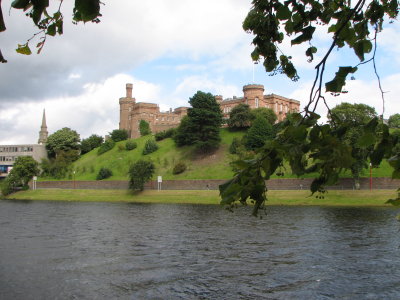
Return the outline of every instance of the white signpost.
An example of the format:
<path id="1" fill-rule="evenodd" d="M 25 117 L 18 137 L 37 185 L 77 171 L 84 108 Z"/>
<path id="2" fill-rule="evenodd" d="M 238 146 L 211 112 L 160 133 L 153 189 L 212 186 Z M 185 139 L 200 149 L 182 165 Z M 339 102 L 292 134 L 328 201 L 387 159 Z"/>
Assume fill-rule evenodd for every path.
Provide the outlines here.
<path id="1" fill-rule="evenodd" d="M 37 176 L 33 176 L 33 185 L 32 186 L 33 190 L 37 190 L 36 189 Z"/>
<path id="2" fill-rule="evenodd" d="M 162 180 L 162 176 L 158 176 L 157 180 L 158 186 L 158 190 L 161 190 Z"/>

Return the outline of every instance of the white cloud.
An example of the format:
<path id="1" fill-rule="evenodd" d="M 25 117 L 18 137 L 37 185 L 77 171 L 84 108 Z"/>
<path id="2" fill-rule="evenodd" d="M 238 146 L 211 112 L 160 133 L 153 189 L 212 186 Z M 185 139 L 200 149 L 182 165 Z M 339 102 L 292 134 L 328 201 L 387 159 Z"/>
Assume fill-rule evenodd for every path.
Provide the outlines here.
<path id="1" fill-rule="evenodd" d="M 215 95 L 223 95 L 225 99 L 234 95 L 240 96 L 242 93 L 238 87 L 233 85 L 227 84 L 224 81 L 222 77 L 216 79 L 214 78 L 211 79 L 206 75 L 202 76 L 192 76 L 184 78 L 180 84 L 177 87 L 175 91 L 175 95 L 188 95 L 192 96 L 198 91 L 210 92 Z"/>
<path id="2" fill-rule="evenodd" d="M 381 82 L 384 92 L 385 101 L 383 102 L 377 80 L 366 81 L 362 80 L 348 80 L 345 89 L 349 92 L 336 97 L 328 93 L 324 93 L 328 106 L 331 108 L 343 102 L 354 103 L 363 103 L 375 108 L 378 115 L 381 115 L 385 106 L 384 118 L 387 118 L 391 115 L 400 112 L 400 103 L 397 96 L 400 92 L 400 87 L 398 83 L 400 80 L 400 73 L 382 78 Z M 311 81 L 302 83 L 299 88 L 291 93 L 289 97 L 294 99 L 301 100 L 303 107 L 308 103 L 310 90 L 312 85 Z M 325 106 L 323 102 L 320 102 L 316 111 L 317 113 L 321 115 L 323 121 L 326 121 L 327 108 Z"/>
<path id="3" fill-rule="evenodd" d="M 151 101 L 155 99 L 160 99 L 160 87 L 151 83 L 138 80 L 126 74 L 119 74 L 108 79 L 101 83 L 92 83 L 85 85 L 84 91 L 81 95 L 73 97 L 64 97 L 49 99 L 39 102 L 22 103 L 1 111 L 0 118 L 0 124 L 9 124 L 13 129 L 6 132 L 2 132 L 0 139 L 0 144 L 27 143 L 36 143 L 41 124 L 42 110 L 46 109 L 47 126 L 50 134 L 59 129 L 66 127 L 76 130 L 83 138 L 87 137 L 93 133 L 103 135 L 114 129 L 118 128 L 119 116 L 119 98 L 125 96 L 125 84 L 129 82 L 134 83 L 133 93 L 137 101 Z"/>

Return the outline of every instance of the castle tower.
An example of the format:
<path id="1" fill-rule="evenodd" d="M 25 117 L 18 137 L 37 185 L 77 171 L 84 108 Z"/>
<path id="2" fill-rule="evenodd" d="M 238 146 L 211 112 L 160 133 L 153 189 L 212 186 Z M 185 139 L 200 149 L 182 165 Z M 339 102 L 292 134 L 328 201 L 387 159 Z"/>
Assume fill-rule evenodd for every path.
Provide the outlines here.
<path id="1" fill-rule="evenodd" d="M 43 115 L 42 120 L 41 129 L 39 133 L 39 137 L 38 144 L 45 144 L 47 142 L 48 134 L 46 122 L 45 109 L 43 111 Z"/>
<path id="2" fill-rule="evenodd" d="M 132 98 L 132 94 L 133 84 L 127 82 L 126 87 L 126 97 L 123 97 L 119 99 L 120 109 L 120 118 L 119 129 L 124 129 L 128 131 L 129 136 L 130 136 L 131 128 L 130 115 L 132 110 L 135 103 L 135 98 Z"/>
<path id="3" fill-rule="evenodd" d="M 251 84 L 243 86 L 243 90 L 245 101 L 252 109 L 260 107 L 261 102 L 264 97 L 264 86 L 259 84 Z"/>

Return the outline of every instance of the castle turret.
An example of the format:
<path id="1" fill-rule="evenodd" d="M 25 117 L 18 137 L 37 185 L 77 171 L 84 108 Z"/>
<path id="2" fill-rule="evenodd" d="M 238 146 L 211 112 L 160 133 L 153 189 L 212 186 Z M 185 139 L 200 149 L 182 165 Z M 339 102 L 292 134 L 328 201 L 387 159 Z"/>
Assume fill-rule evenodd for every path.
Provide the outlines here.
<path id="1" fill-rule="evenodd" d="M 223 100 L 223 99 L 222 95 L 217 95 L 216 94 L 215 99 L 219 105 Z"/>
<path id="2" fill-rule="evenodd" d="M 251 84 L 243 86 L 243 90 L 245 101 L 251 108 L 258 108 L 261 100 L 264 98 L 264 86 L 259 84 Z"/>
<path id="3" fill-rule="evenodd" d="M 46 122 L 45 110 L 43 110 L 43 114 L 42 119 L 41 129 L 39 133 L 39 137 L 38 144 L 45 144 L 47 142 L 48 134 Z"/>
<path id="4" fill-rule="evenodd" d="M 120 118 L 119 129 L 123 129 L 127 130 L 129 135 L 130 135 L 131 128 L 130 115 L 132 110 L 135 103 L 135 98 L 132 98 L 132 94 L 133 84 L 127 82 L 126 87 L 126 97 L 123 97 L 119 99 L 120 109 Z"/>

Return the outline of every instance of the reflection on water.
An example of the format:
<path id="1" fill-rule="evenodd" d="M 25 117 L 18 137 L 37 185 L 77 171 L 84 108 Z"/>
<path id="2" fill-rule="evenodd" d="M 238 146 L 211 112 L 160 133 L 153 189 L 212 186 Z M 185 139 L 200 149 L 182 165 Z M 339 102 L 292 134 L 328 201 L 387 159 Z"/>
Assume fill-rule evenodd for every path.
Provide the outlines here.
<path id="1" fill-rule="evenodd" d="M 399 224 L 395 219 L 396 211 L 390 208 L 330 208 L 308 207 L 272 207 L 268 209 L 268 216 L 262 220 L 250 217 L 250 210 L 239 209 L 232 214 L 216 206 L 177 205 L 44 202 L 16 202 L 0 201 L 0 299 L 262 299 L 400 299 L 399 276 L 400 265 L 399 244 Z"/>

